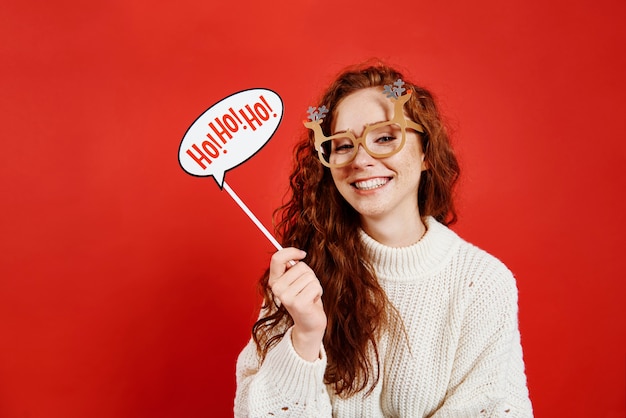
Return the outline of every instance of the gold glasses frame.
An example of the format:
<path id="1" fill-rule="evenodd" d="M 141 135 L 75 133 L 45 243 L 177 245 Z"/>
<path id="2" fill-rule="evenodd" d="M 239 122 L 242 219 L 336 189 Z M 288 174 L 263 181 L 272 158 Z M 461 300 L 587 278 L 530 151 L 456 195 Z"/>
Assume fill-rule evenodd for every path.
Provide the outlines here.
<path id="1" fill-rule="evenodd" d="M 359 144 L 371 156 L 378 159 L 389 157 L 397 153 L 403 148 L 406 141 L 406 129 L 409 128 L 423 134 L 425 129 L 419 124 L 409 119 L 404 115 L 403 106 L 410 99 L 412 92 L 408 89 L 407 94 L 399 96 L 395 101 L 394 108 L 394 115 L 391 120 L 366 126 L 361 136 L 356 137 L 353 132 L 349 131 L 329 136 L 325 135 L 321 127 L 322 119 L 311 121 L 305 121 L 304 126 L 314 131 L 315 141 L 315 149 L 317 150 L 319 159 L 323 165 L 329 168 L 340 168 L 352 163 L 357 156 Z M 401 128 L 402 136 L 400 145 L 394 150 L 390 152 L 381 154 L 375 153 L 368 149 L 366 142 L 366 138 L 369 132 L 392 124 L 396 124 Z M 352 142 L 354 146 L 354 151 L 349 159 L 339 164 L 334 164 L 326 161 L 323 153 L 322 144 L 327 141 L 332 140 L 338 138 L 349 138 Z"/>

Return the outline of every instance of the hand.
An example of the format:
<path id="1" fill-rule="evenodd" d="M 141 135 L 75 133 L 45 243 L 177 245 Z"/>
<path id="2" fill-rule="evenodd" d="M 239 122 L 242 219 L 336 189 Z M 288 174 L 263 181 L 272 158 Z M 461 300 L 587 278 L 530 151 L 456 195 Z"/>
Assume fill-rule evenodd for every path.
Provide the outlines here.
<path id="1" fill-rule="evenodd" d="M 275 253 L 271 259 L 268 285 L 274 295 L 288 311 L 294 322 L 292 333 L 292 343 L 297 353 L 306 360 L 312 361 L 318 358 L 327 322 L 321 298 L 323 292 L 320 282 L 310 267 L 303 262 L 299 262 L 294 265 L 289 264 L 294 260 L 300 260 L 307 256 L 305 252 L 295 248 L 286 248 Z"/>

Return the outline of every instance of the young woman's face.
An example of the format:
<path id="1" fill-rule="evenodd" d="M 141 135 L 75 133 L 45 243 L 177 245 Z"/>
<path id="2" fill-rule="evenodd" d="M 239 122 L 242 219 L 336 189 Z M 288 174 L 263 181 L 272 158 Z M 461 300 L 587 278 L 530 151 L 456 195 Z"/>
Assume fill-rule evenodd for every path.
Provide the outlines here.
<path id="1" fill-rule="evenodd" d="M 360 145 L 355 159 L 345 167 L 330 169 L 335 184 L 340 193 L 353 208 L 366 220 L 380 220 L 384 218 L 393 217 L 400 221 L 419 218 L 417 195 L 421 173 L 426 167 L 420 139 L 415 131 L 407 129 L 405 146 L 397 153 L 387 158 L 377 159 L 369 155 Z M 383 94 L 382 86 L 360 90 L 345 97 L 335 109 L 335 117 L 332 128 L 332 134 L 349 130 L 357 136 L 362 134 L 365 126 L 389 120 L 394 116 L 394 102 Z"/>

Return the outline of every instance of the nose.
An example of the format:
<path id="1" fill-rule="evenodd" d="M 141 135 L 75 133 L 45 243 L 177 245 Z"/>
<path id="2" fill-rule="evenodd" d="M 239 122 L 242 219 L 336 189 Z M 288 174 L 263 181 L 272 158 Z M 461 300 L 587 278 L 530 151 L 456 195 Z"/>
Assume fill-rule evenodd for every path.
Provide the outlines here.
<path id="1" fill-rule="evenodd" d="M 353 161 L 352 162 L 353 167 L 363 167 L 367 166 L 372 165 L 375 159 L 365 149 L 362 144 L 359 144 Z"/>

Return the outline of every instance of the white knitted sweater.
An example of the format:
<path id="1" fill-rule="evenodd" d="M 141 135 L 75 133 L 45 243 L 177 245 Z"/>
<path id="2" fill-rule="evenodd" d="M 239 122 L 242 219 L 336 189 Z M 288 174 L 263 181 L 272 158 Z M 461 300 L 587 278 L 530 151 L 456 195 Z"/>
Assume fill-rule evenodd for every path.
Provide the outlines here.
<path id="1" fill-rule="evenodd" d="M 362 232 L 362 237 L 379 280 L 392 304 L 399 310 L 409 339 L 399 338 L 392 329 L 380 341 L 381 377 L 373 392 L 367 397 L 359 394 L 346 399 L 339 398 L 322 382 L 327 361 L 323 348 L 319 360 L 309 363 L 298 356 L 291 343 L 290 329 L 260 365 L 252 340 L 242 351 L 237 362 L 237 390 L 235 404 L 235 417 L 406 417 L 410 418 L 479 417 L 532 417 L 532 409 L 527 390 L 517 316 L 517 290 L 513 275 L 499 260 L 458 237 L 455 233 L 431 218 L 426 218 L 427 232 L 419 242 L 411 246 L 400 248 L 385 247 Z"/>

